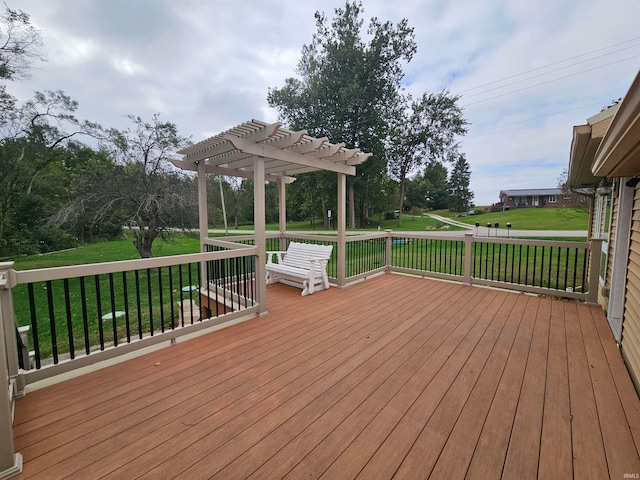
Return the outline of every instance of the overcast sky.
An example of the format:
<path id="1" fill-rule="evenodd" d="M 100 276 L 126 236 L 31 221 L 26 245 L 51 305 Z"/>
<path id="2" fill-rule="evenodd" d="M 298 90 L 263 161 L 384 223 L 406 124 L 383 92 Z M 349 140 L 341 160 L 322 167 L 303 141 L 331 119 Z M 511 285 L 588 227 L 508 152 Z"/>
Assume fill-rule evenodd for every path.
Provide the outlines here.
<path id="1" fill-rule="evenodd" d="M 640 0 L 362 0 L 366 19 L 376 15 L 381 21 L 407 19 L 415 31 L 419 51 L 405 69 L 404 87 L 413 94 L 445 89 L 464 95 L 460 101 L 472 126 L 461 144 L 472 169 L 471 185 L 478 206 L 497 202 L 500 189 L 556 187 L 557 179 L 568 162 L 573 125 L 580 124 L 619 97 L 623 97 L 640 67 Z M 343 6 L 345 2 L 314 0 L 7 0 L 8 6 L 26 11 L 42 33 L 47 62 L 39 64 L 29 80 L 11 83 L 8 90 L 22 100 L 30 97 L 34 90 L 62 90 L 79 102 L 78 118 L 94 121 L 106 127 L 125 128 L 128 122 L 123 115 L 132 114 L 147 118 L 158 111 L 163 119 L 176 123 L 181 134 L 197 141 L 253 118 L 268 121 L 278 121 L 277 113 L 268 107 L 266 98 L 269 87 L 281 87 L 287 77 L 293 76 L 303 44 L 309 43 L 315 30 L 314 11 L 324 11 L 331 19 L 335 7 Z"/>

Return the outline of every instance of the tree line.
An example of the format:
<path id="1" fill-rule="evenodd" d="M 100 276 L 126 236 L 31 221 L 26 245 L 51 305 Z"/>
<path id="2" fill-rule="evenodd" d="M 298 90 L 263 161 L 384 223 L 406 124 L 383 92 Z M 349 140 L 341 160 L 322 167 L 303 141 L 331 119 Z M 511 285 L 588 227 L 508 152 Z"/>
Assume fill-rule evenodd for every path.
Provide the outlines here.
<path id="1" fill-rule="evenodd" d="M 8 84 L 27 77 L 34 62 L 44 60 L 38 51 L 42 44 L 41 35 L 25 12 L 7 7 L 0 21 L 0 250 L 0 258 L 72 247 L 81 243 L 123 235 L 122 226 L 129 226 L 133 242 L 142 257 L 150 257 L 153 241 L 164 237 L 170 230 L 197 228 L 197 186 L 194 177 L 175 168 L 170 162 L 176 151 L 190 144 L 190 139 L 181 136 L 176 125 L 162 119 L 158 113 L 148 120 L 129 114 L 129 127 L 119 130 L 74 117 L 79 104 L 62 91 L 35 92 L 31 99 L 21 103 L 9 93 Z M 286 79 L 283 87 L 269 89 L 267 99 L 287 128 L 307 130 L 311 134 L 374 154 L 365 164 L 358 166 L 356 176 L 348 178 L 348 227 L 367 226 L 397 209 L 399 225 L 402 220 L 402 212 L 410 208 L 449 208 L 461 211 L 470 207 L 474 195 L 469 191 L 470 167 L 459 147 L 459 138 L 466 133 L 468 125 L 457 102 L 459 98 L 445 91 L 413 97 L 402 90 L 403 65 L 411 60 L 417 49 L 412 28 L 405 19 L 395 25 L 371 18 L 365 36 L 362 3 L 349 2 L 335 10 L 331 22 L 323 13 L 316 12 L 316 30 L 309 45 L 304 45 L 295 77 Z M 328 211 L 336 208 L 337 175 L 327 172 L 300 175 L 287 189 L 287 220 L 318 220 L 328 229 Z M 222 226 L 223 201 L 230 227 L 253 223 L 253 181 L 208 176 L 209 225 Z M 278 190 L 275 184 L 266 184 L 267 223 L 278 221 Z"/>

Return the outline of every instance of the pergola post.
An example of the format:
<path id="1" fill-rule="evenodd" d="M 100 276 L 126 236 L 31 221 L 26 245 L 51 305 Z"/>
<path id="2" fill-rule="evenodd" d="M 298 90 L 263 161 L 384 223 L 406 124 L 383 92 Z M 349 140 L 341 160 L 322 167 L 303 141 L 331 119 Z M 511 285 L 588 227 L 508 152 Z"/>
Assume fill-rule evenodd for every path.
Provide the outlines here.
<path id="1" fill-rule="evenodd" d="M 337 211 L 337 218 L 338 240 L 337 245 L 338 249 L 337 256 L 337 282 L 339 287 L 344 287 L 346 283 L 346 175 L 338 172 L 338 188 Z"/>
<path id="2" fill-rule="evenodd" d="M 265 267 L 266 259 L 266 230 L 265 199 L 265 162 L 263 157 L 259 156 L 255 156 L 253 161 L 254 165 L 254 213 L 255 245 L 258 250 L 256 273 L 257 302 L 259 303 L 258 314 L 263 314 L 267 312 L 266 297 L 266 271 Z"/>
<path id="3" fill-rule="evenodd" d="M 206 248 L 204 240 L 208 238 L 208 219 L 207 196 L 207 186 L 206 177 L 207 179 L 205 160 L 203 160 L 198 163 L 198 201 L 199 221 L 200 241 L 201 251 L 205 253 Z"/>
<path id="4" fill-rule="evenodd" d="M 280 233 L 279 248 L 282 252 L 286 250 L 286 184 L 284 175 L 281 175 L 278 183 L 279 187 L 279 229 Z"/>

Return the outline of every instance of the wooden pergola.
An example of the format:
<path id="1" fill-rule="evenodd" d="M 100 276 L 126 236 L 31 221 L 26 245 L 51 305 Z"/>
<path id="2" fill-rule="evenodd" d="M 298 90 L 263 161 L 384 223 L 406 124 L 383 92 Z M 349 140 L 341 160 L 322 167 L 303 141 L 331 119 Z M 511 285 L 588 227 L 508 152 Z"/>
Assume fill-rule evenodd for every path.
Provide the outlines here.
<path id="1" fill-rule="evenodd" d="M 179 151 L 183 156 L 182 160 L 172 162 L 179 168 L 198 172 L 199 222 L 201 246 L 204 250 L 204 241 L 208 236 L 208 223 L 206 175 L 211 174 L 254 179 L 254 215 L 255 243 L 258 248 L 258 263 L 256 268 L 258 297 L 263 312 L 266 293 L 265 272 L 264 267 L 266 260 L 265 201 L 265 181 L 274 181 L 279 183 L 279 225 L 281 234 L 286 232 L 286 184 L 295 181 L 294 175 L 322 170 L 336 172 L 338 176 L 337 229 L 339 247 L 345 244 L 346 232 L 346 175 L 356 175 L 356 166 L 366 161 L 373 154 L 362 152 L 358 149 L 347 149 L 343 143 L 331 144 L 326 137 L 316 138 L 308 135 L 306 130 L 294 131 L 283 128 L 281 123 L 268 123 L 257 120 L 251 120 Z M 345 264 L 345 250 L 338 247 L 338 264 Z M 344 278 L 338 278 L 338 284 L 343 284 Z"/>

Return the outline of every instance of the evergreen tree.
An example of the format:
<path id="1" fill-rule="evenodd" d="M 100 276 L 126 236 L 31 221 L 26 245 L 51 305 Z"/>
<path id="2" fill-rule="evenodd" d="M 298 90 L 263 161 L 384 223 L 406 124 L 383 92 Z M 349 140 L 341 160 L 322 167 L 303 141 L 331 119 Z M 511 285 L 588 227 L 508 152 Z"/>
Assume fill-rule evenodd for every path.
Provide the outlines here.
<path id="1" fill-rule="evenodd" d="M 454 211 L 459 212 L 466 211 L 471 205 L 474 195 L 469 189 L 470 183 L 471 169 L 463 153 L 457 157 L 449 178 L 450 194 L 450 203 L 449 208 Z"/>

